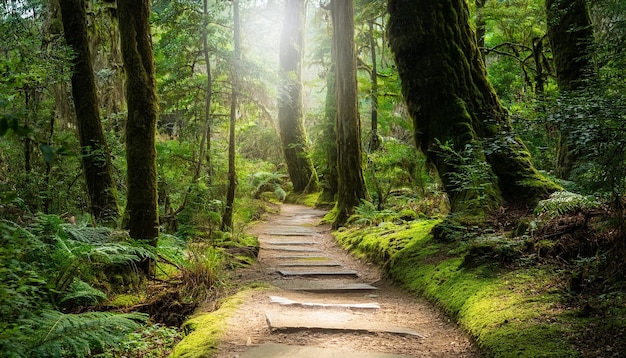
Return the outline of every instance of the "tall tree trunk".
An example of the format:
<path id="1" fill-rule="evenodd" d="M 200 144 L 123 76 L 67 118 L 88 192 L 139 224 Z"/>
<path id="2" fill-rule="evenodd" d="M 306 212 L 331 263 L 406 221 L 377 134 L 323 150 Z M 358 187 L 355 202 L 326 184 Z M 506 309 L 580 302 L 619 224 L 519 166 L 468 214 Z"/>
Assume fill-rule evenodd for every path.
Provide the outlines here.
<path id="1" fill-rule="evenodd" d="M 66 42 L 75 50 L 75 56 L 73 60 L 72 91 L 76 114 L 79 139 L 81 147 L 82 161 L 90 203 L 90 211 L 96 221 L 100 223 L 114 224 L 119 216 L 115 184 L 112 173 L 112 167 L 109 153 L 100 119 L 98 100 L 92 63 L 87 34 L 87 26 L 84 0 L 61 0 L 60 4 Z"/>
<path id="2" fill-rule="evenodd" d="M 200 146 L 200 150 L 196 172 L 194 176 L 194 180 L 198 180 L 202 165 L 203 157 L 206 157 L 207 166 L 210 179 L 212 172 L 211 147 L 211 113 L 210 111 L 212 99 L 212 79 L 210 57 L 210 53 L 208 43 L 208 29 L 207 29 L 209 21 L 208 0 L 203 0 L 203 18 L 204 18 L 202 35 L 203 47 L 203 53 L 205 61 L 205 69 L 207 74 L 205 103 L 205 109 L 204 126 Z"/>
<path id="3" fill-rule="evenodd" d="M 126 74 L 126 94 L 128 109 L 128 117 L 126 127 L 126 143 L 127 177 L 128 185 L 126 210 L 124 220 L 125 227 L 129 229 L 131 238 L 145 240 L 152 246 L 156 247 L 159 233 L 156 154 L 155 141 L 158 112 L 154 62 L 149 21 L 151 0 L 118 0 L 118 14 L 123 62 Z M 149 261 L 143 266 L 145 273 L 154 274 L 154 263 Z"/>
<path id="4" fill-rule="evenodd" d="M 337 216 L 333 224 L 334 229 L 343 226 L 361 200 L 368 198 L 363 175 L 362 162 L 362 150 L 360 120 L 358 112 L 357 101 L 356 61 L 354 37 L 354 6 L 353 1 L 343 1 L 333 0 L 332 5 L 333 33 L 334 49 L 336 56 L 337 134 L 338 158 L 338 198 L 336 206 Z"/>
<path id="5" fill-rule="evenodd" d="M 377 67 L 376 44 L 376 40 L 374 36 L 374 21 L 372 18 L 369 22 L 369 31 L 368 31 L 370 51 L 371 56 L 372 66 L 370 73 L 371 89 L 370 97 L 371 105 L 371 136 L 369 144 L 369 151 L 373 152 L 379 149 L 380 145 L 380 141 L 378 133 L 378 74 Z"/>
<path id="6" fill-rule="evenodd" d="M 511 131 L 508 115 L 487 79 L 485 66 L 477 46 L 476 36 L 470 26 L 468 4 L 463 0 L 388 0 L 388 7 L 390 14 L 389 30 L 390 46 L 394 54 L 402 82 L 402 90 L 414 123 L 415 139 L 418 146 L 437 168 L 451 201 L 453 211 L 466 211 L 471 215 L 484 215 L 485 211 L 497 205 L 501 196 L 507 201 L 532 205 L 558 187 L 536 172 L 529 153 L 521 141 Z M 450 147 L 454 153 L 468 152 L 468 146 L 473 147 L 471 167 L 441 155 L 442 151 Z M 477 178 L 469 178 L 462 170 L 483 168 L 483 173 Z M 467 207 L 467 203 L 478 200 L 484 207 Z M 463 182 L 468 179 L 479 182 Z M 491 188 L 489 193 L 484 192 L 486 188 Z M 484 195 L 488 195 L 488 200 L 484 200 Z"/>
<path id="7" fill-rule="evenodd" d="M 286 0 L 285 5 L 280 47 L 280 73 L 282 84 L 278 105 L 278 119 L 283 150 L 290 178 L 293 184 L 293 194 L 307 194 L 319 190 L 318 177 L 309 154 L 308 140 L 303 120 L 302 85 L 302 59 L 304 48 L 305 7 L 305 0 Z"/>
<path id="8" fill-rule="evenodd" d="M 334 51 L 331 52 L 332 63 L 327 76 L 327 91 L 325 101 L 325 110 L 323 132 L 322 137 L 324 149 L 326 153 L 326 167 L 323 173 L 323 190 L 318 199 L 316 205 L 319 206 L 327 207 L 335 204 L 336 196 L 338 192 L 338 188 L 337 139 L 336 127 L 337 119 L 336 96 L 336 81 L 335 60 Z"/>
<path id="9" fill-rule="evenodd" d="M 546 11 L 548 27 L 548 35 L 552 50 L 557 77 L 557 82 L 560 89 L 565 92 L 575 91 L 584 87 L 584 80 L 589 78 L 592 73 L 590 47 L 593 42 L 593 31 L 589 11 L 586 0 L 546 0 Z M 573 152 L 567 123 L 564 123 L 561 129 L 557 152 L 556 175 L 562 178 L 568 178 L 579 156 Z"/>
<path id="10" fill-rule="evenodd" d="M 240 64 L 241 56 L 241 32 L 239 0 L 233 0 L 233 16 L 234 38 L 234 51 L 233 62 L 231 65 L 232 90 L 231 97 L 229 132 L 228 177 L 229 183 L 227 191 L 225 211 L 222 218 L 221 227 L 221 231 L 231 231 L 233 228 L 233 216 L 235 195 L 237 183 L 236 177 L 235 156 L 235 127 L 237 114 L 239 83 L 238 69 Z"/>

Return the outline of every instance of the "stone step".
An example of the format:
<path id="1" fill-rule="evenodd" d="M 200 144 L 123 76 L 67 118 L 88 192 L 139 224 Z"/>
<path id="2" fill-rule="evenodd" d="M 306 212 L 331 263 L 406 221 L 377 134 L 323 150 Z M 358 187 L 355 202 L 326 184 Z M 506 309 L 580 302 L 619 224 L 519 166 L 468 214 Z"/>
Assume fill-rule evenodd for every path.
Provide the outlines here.
<path id="1" fill-rule="evenodd" d="M 320 244 L 320 241 L 312 240 L 295 240 L 291 239 L 285 240 L 279 240 L 273 239 L 271 240 L 260 240 L 261 244 L 261 248 L 263 248 L 265 244 L 266 245 L 279 246 L 285 245 L 302 246 L 311 246 L 315 245 Z"/>
<path id="2" fill-rule="evenodd" d="M 317 248 L 288 245 L 267 245 L 269 246 L 263 246 L 261 250 L 285 251 L 290 252 L 314 252 L 318 253 L 322 251 L 321 250 Z"/>
<path id="3" fill-rule="evenodd" d="M 329 261 L 332 259 L 331 258 L 324 256 L 316 256 L 294 255 L 279 255 L 277 256 L 273 256 L 273 258 L 280 260 L 298 260 L 304 262 L 311 262 L 315 261 L 320 262 Z"/>
<path id="4" fill-rule="evenodd" d="M 339 280 L 327 279 L 319 280 L 305 279 L 292 279 L 290 280 L 276 280 L 272 282 L 273 285 L 286 290 L 322 293 L 341 293 L 378 290 L 378 288 L 365 283 L 356 283 L 352 281 L 347 282 Z"/>
<path id="5" fill-rule="evenodd" d="M 424 336 L 411 328 L 394 326 L 388 323 L 377 320 L 375 315 L 342 310 L 327 310 L 296 310 L 292 311 L 278 310 L 269 310 L 265 312 L 266 320 L 271 331 L 295 331 L 312 330 L 353 332 L 374 333 L 387 333 L 424 338 Z"/>
<path id="6" fill-rule="evenodd" d="M 331 303 L 309 302 L 288 299 L 288 298 L 277 296 L 269 296 L 271 303 L 275 303 L 284 306 L 296 306 L 310 308 L 344 308 L 348 309 L 369 310 L 376 310 L 380 308 L 379 304 L 375 302 L 359 303 Z"/>
<path id="7" fill-rule="evenodd" d="M 277 265 L 279 267 L 298 267 L 302 268 L 313 267 L 338 267 L 342 264 L 338 262 L 328 261 L 317 261 L 313 260 L 311 261 L 299 261 L 287 262 L 283 262 Z"/>
<path id="8" fill-rule="evenodd" d="M 303 270 L 304 269 L 296 270 L 280 269 L 276 271 L 283 276 L 354 276 L 358 277 L 358 272 L 354 270 L 325 270 L 321 269 L 313 270 L 311 269 Z"/>
<path id="9" fill-rule="evenodd" d="M 243 358 L 266 358 L 270 357 L 279 358 L 362 358 L 410 358 L 410 356 L 404 355 L 367 352 L 354 352 L 341 349 L 324 348 L 305 346 L 295 346 L 273 343 L 266 343 L 259 346 L 249 349 L 238 357 Z"/>
<path id="10" fill-rule="evenodd" d="M 282 226 L 276 226 L 266 229 L 261 233 L 267 235 L 280 236 L 314 236 L 318 235 L 318 232 L 310 228 L 305 227 L 301 226 L 295 226 L 286 225 Z"/>

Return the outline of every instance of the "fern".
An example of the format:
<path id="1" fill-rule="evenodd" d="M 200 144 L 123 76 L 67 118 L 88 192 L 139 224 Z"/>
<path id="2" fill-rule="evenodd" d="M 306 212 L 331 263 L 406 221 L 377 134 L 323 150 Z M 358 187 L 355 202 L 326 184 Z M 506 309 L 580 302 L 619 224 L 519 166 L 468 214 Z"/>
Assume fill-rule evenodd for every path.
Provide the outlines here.
<path id="1" fill-rule="evenodd" d="M 368 226 L 377 225 L 384 221 L 392 219 L 397 215 L 393 211 L 384 209 L 386 210 L 379 211 L 374 204 L 366 200 L 362 200 L 361 205 L 355 208 L 355 213 L 349 218 L 349 222 L 357 225 L 364 226 Z"/>
<path id="2" fill-rule="evenodd" d="M 574 213 L 578 211 L 598 208 L 601 204 L 591 196 L 585 196 L 565 191 L 559 191 L 554 193 L 547 199 L 540 201 L 534 211 L 538 215 L 544 215 L 550 217 L 554 217 L 568 213 Z"/>
<path id="3" fill-rule="evenodd" d="M 147 315 L 139 313 L 119 314 L 104 312 L 91 312 L 80 314 L 64 314 L 57 311 L 50 310 L 42 312 L 41 316 L 31 319 L 26 322 L 33 330 L 31 337 L 27 343 L 27 356 L 67 356 L 84 357 L 91 354 L 94 349 L 101 350 L 107 346 L 111 346 L 123 340 L 127 334 L 139 328 L 141 324 L 147 321 Z"/>
<path id="4" fill-rule="evenodd" d="M 95 305 L 100 303 L 107 299 L 106 294 L 83 281 L 75 278 L 69 288 L 69 292 L 62 297 L 59 303 L 64 306 L 76 306 Z"/>

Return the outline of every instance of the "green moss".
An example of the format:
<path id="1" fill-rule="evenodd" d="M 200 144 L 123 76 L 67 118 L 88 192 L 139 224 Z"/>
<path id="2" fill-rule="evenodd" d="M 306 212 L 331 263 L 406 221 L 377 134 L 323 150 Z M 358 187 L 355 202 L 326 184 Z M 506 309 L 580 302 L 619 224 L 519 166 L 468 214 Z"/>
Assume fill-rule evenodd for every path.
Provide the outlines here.
<path id="1" fill-rule="evenodd" d="M 335 233 L 335 237 L 342 246 L 352 252 L 357 256 L 382 265 L 386 264 L 394 254 L 406 246 L 408 243 L 416 238 L 427 236 L 432 229 L 440 220 L 420 220 L 411 222 L 405 225 L 396 225 L 388 222 L 378 226 L 363 228 L 354 228 Z"/>
<path id="2" fill-rule="evenodd" d="M 337 217 L 338 213 L 338 209 L 336 205 L 322 218 L 321 223 L 324 224 L 330 224 L 334 223 Z"/>
<path id="3" fill-rule="evenodd" d="M 107 302 L 108 306 L 119 308 L 124 308 L 131 307 L 137 305 L 141 303 L 145 300 L 145 296 L 136 294 L 121 294 L 115 296 Z"/>
<path id="4" fill-rule="evenodd" d="M 465 258 L 472 245 L 436 242 L 430 232 L 441 220 L 427 220 L 413 222 L 403 226 L 389 224 L 359 230 L 347 229 L 334 234 L 340 243 L 358 256 L 367 258 L 387 266 L 392 278 L 402 283 L 410 290 L 421 294 L 434 302 L 458 321 L 488 354 L 495 357 L 580 357 L 574 346 L 576 332 L 584 332 L 583 326 L 565 315 L 562 309 L 560 291 L 554 289 L 554 274 L 547 269 L 525 268 L 509 271 L 489 262 L 469 268 L 464 266 Z"/>
<path id="5" fill-rule="evenodd" d="M 225 322 L 238 308 L 241 304 L 257 290 L 266 288 L 265 286 L 260 288 L 248 288 L 230 297 L 214 312 L 199 314 L 185 322 L 182 328 L 187 334 L 179 344 L 174 349 L 170 357 L 175 358 L 179 357 L 183 358 L 206 357 L 210 357 L 215 351 L 226 327 Z"/>
<path id="6" fill-rule="evenodd" d="M 166 280 L 177 275 L 180 271 L 177 267 L 171 264 L 166 263 L 158 262 L 156 268 L 156 276 L 157 278 L 162 280 Z"/>
<path id="7" fill-rule="evenodd" d="M 571 333 L 568 325 L 552 324 L 559 321 L 560 311 L 555 309 L 560 299 L 558 295 L 548 291 L 552 277 L 548 272 L 537 269 L 524 269 L 508 272 L 501 272 L 496 266 L 487 264 L 471 269 L 463 268 L 464 259 L 459 256 L 433 260 L 433 254 L 440 255 L 449 247 L 442 244 L 432 244 L 429 237 L 413 243 L 395 257 L 391 266 L 391 274 L 393 278 L 404 283 L 407 287 L 422 294 L 435 302 L 450 314 L 458 318 L 459 322 L 477 341 L 480 346 L 496 357 L 522 356 L 527 357 L 570 357 L 579 355 L 568 342 L 567 338 Z"/>

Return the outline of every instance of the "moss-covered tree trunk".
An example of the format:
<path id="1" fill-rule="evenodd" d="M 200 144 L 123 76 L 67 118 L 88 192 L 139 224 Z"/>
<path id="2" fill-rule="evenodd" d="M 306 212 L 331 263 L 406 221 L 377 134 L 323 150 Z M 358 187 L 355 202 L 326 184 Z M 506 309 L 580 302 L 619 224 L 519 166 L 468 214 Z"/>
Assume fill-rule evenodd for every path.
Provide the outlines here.
<path id="1" fill-rule="evenodd" d="M 304 48 L 305 6 L 305 0 L 286 0 L 285 5 L 280 46 L 280 74 L 282 84 L 278 104 L 278 118 L 281 141 L 289 175 L 293 185 L 293 194 L 312 193 L 319 189 L 317 174 L 309 154 L 308 140 L 304 126 L 303 117 L 302 88 L 302 59 Z"/>
<path id="2" fill-rule="evenodd" d="M 119 216 L 115 184 L 113 179 L 111 162 L 109 153 L 100 119 L 98 100 L 92 63 L 87 34 L 87 26 L 84 0 L 61 0 L 60 5 L 65 39 L 75 52 L 75 56 L 73 60 L 72 89 L 73 100 L 75 105 L 78 132 L 81 149 L 83 169 L 90 201 L 90 212 L 98 223 L 114 224 Z"/>
<path id="3" fill-rule="evenodd" d="M 587 0 L 546 0 L 546 14 L 548 26 L 548 36 L 550 41 L 559 88 L 565 93 L 578 90 L 584 87 L 586 81 L 592 74 L 590 47 L 593 41 L 593 33 Z M 557 153 L 556 174 L 562 178 L 568 178 L 578 157 L 573 150 L 566 122 L 561 129 Z"/>
<path id="4" fill-rule="evenodd" d="M 130 232 L 130 236 L 134 239 L 145 240 L 152 246 L 156 247 L 159 233 L 159 225 L 157 195 L 157 176 L 155 138 L 158 115 L 154 61 L 149 22 L 151 0 L 118 0 L 118 14 L 123 62 L 126 75 L 126 93 L 128 112 L 126 127 L 127 193 L 127 201 L 124 221 L 124 225 Z M 154 264 L 148 261 L 144 268 L 147 274 L 154 274 Z"/>
<path id="5" fill-rule="evenodd" d="M 476 36 L 469 23 L 469 12 L 467 2 L 463 0 L 388 0 L 388 7 L 390 15 L 389 30 L 390 46 L 394 54 L 402 83 L 402 89 L 410 114 L 413 119 L 416 143 L 436 167 L 450 197 L 453 211 L 469 211 L 479 215 L 499 203 L 500 198 L 510 202 L 534 204 L 557 187 L 538 173 L 534 167 L 529 153 L 521 141 L 512 134 L 507 111 L 502 106 L 486 76 L 485 66 L 478 48 Z M 472 148 L 470 161 L 465 161 L 450 152 L 469 154 L 468 145 Z M 480 203 L 480 207 L 467 207 L 467 202 Z"/>
<path id="6" fill-rule="evenodd" d="M 338 185 L 338 198 L 336 206 L 337 215 L 332 227 L 337 228 L 343 225 L 363 199 L 368 198 L 363 175 L 362 158 L 361 127 L 357 104 L 356 59 L 354 37 L 354 6 L 353 1 L 340 1 L 334 0 L 331 6 L 333 25 L 333 37 L 336 62 L 337 145 Z"/>
<path id="7" fill-rule="evenodd" d="M 222 231 L 231 231 L 233 227 L 233 219 L 234 205 L 237 182 L 236 177 L 235 154 L 235 130 L 238 100 L 239 82 L 238 70 L 241 58 L 241 32 L 240 15 L 239 0 L 233 0 L 233 37 L 234 47 L 233 62 L 231 65 L 231 78 L 232 84 L 230 113 L 229 134 L 228 172 L 228 179 L 229 183 L 227 189 L 225 210 L 222 217 L 221 228 Z"/>

